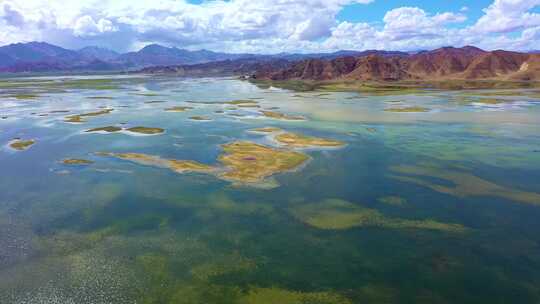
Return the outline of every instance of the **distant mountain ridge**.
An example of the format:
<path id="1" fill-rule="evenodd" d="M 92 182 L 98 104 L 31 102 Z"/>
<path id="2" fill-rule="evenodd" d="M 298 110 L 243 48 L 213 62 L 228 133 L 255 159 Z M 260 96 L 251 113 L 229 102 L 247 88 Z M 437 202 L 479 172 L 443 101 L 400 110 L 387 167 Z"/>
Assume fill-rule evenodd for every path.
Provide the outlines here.
<path id="1" fill-rule="evenodd" d="M 389 81 L 422 80 L 427 81 L 452 79 L 473 80 L 495 79 L 500 80 L 529 81 L 540 81 L 540 54 L 522 53 L 499 50 L 490 52 L 471 46 L 466 46 L 461 48 L 445 47 L 429 51 L 424 51 L 406 56 L 384 56 L 376 53 L 365 56 L 347 56 L 330 60 L 320 59 L 310 59 L 301 61 L 283 69 L 258 71 L 252 77 L 258 79 L 279 80 L 340 81 Z"/>
<path id="2" fill-rule="evenodd" d="M 156 44 L 152 44 L 144 47 L 138 51 L 121 54 L 104 48 L 90 46 L 77 50 L 70 50 L 44 42 L 30 42 L 28 43 L 16 43 L 0 47 L 0 72 L 33 72 L 85 70 L 135 70 L 147 67 L 201 64 L 213 62 L 244 59 L 261 60 L 283 60 L 294 61 L 319 58 L 324 59 L 333 59 L 343 56 L 362 56 L 367 54 L 378 53 L 385 56 L 405 56 L 408 54 L 402 52 L 366 51 L 362 52 L 345 50 L 332 53 L 298 54 L 283 53 L 272 55 L 222 53 L 205 50 L 192 51 L 173 47 L 167 47 Z"/>

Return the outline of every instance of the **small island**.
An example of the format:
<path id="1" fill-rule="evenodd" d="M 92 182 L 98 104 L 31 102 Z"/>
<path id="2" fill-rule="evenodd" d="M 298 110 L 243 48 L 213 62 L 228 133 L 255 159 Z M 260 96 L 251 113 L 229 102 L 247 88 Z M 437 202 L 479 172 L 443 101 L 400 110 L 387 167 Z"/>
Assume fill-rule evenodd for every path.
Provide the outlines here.
<path id="1" fill-rule="evenodd" d="M 222 145 L 225 153 L 219 157 L 219 161 L 228 168 L 227 172 L 223 173 L 221 177 L 228 180 L 244 183 L 256 183 L 261 181 L 265 178 L 278 173 L 292 170 L 297 168 L 309 159 L 308 155 L 298 152 L 278 149 L 245 141 L 240 141 Z"/>
<path id="2" fill-rule="evenodd" d="M 193 109 L 192 107 L 184 106 L 173 106 L 175 107 L 166 108 L 165 111 L 168 112 L 185 112 L 185 111 Z"/>
<path id="3" fill-rule="evenodd" d="M 211 119 L 207 117 L 203 116 L 193 116 L 189 117 L 190 120 L 199 121 L 211 121 Z"/>
<path id="4" fill-rule="evenodd" d="M 22 151 L 26 150 L 36 143 L 35 142 L 33 139 L 27 140 L 16 139 L 11 142 L 10 142 L 9 146 L 13 149 L 18 151 Z"/>
<path id="5" fill-rule="evenodd" d="M 283 133 L 277 135 L 274 139 L 279 143 L 291 147 L 298 148 L 321 147 L 340 147 L 345 145 L 345 143 L 340 141 L 334 140 L 315 137 L 307 136 L 294 133 Z"/>
<path id="6" fill-rule="evenodd" d="M 83 159 L 65 159 L 61 161 L 63 162 L 62 163 L 66 165 L 86 165 L 93 164 L 94 162 L 89 160 Z"/>
<path id="7" fill-rule="evenodd" d="M 301 116 L 293 116 L 279 112 L 271 111 L 264 110 L 260 113 L 269 118 L 284 120 L 292 120 L 294 121 L 305 120 L 305 118 Z"/>
<path id="8" fill-rule="evenodd" d="M 135 127 L 127 128 L 126 131 L 134 133 L 137 133 L 147 135 L 155 135 L 159 134 L 164 133 L 165 130 L 161 128 L 153 127 L 149 127 L 137 126 Z"/>
<path id="9" fill-rule="evenodd" d="M 199 172 L 208 173 L 214 170 L 214 167 L 193 161 L 187 160 L 164 159 L 158 156 L 151 155 L 139 153 L 114 153 L 100 152 L 95 155 L 108 156 L 131 161 L 139 164 L 158 167 L 167 168 L 174 171 L 178 173 L 195 172 Z"/>
<path id="10" fill-rule="evenodd" d="M 85 132 L 89 133 L 96 132 L 100 132 L 111 133 L 118 132 L 122 130 L 122 128 L 115 126 L 107 126 L 103 127 L 99 127 L 87 130 Z"/>
<path id="11" fill-rule="evenodd" d="M 103 115 L 111 113 L 114 109 L 109 108 L 99 111 L 87 113 L 79 114 L 68 116 L 65 117 L 65 122 L 74 123 L 80 123 L 85 122 L 84 117 L 91 117 Z"/>

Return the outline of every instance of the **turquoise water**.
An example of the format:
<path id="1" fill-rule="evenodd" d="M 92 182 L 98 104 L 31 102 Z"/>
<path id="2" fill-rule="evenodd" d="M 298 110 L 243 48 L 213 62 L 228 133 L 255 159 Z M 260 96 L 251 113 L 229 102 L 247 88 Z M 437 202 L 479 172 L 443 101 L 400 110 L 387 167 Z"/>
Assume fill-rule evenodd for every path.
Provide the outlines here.
<path id="1" fill-rule="evenodd" d="M 273 87 L 265 88 L 234 79 L 185 79 L 169 77 L 72 76 L 1 79 L 0 84 L 0 265 L 0 303 L 444 303 L 538 303 L 540 299 L 540 100 L 537 90 L 488 91 L 423 91 L 411 93 L 294 92 Z M 95 152 L 133 152 L 218 166 L 223 144 L 249 140 L 272 148 L 305 153 L 311 160 L 297 169 L 268 176 L 262 185 L 235 183 L 213 174 L 175 172 L 169 169 L 101 155 Z M 278 144 L 272 136 L 248 131 L 269 125 L 289 132 L 342 141 L 344 147 L 295 149 Z M 127 132 L 105 134 L 83 132 L 88 129 L 112 125 L 124 128 L 139 126 L 163 128 L 165 133 L 145 137 Z M 106 108 L 115 110 L 108 114 L 87 117 L 79 124 L 65 122 L 65 116 L 99 111 Z M 273 119 L 260 114 L 265 109 L 306 118 L 300 121 Z M 8 145 L 16 138 L 36 140 L 26 151 L 16 151 Z M 261 108 L 243 108 L 225 103 L 237 99 L 256 101 Z M 427 108 L 427 112 L 399 113 L 384 110 L 417 106 Z M 65 165 L 61 160 L 71 158 L 91 160 L 90 165 Z M 180 113 L 163 111 L 172 106 L 188 106 L 194 108 Z M 191 116 L 207 116 L 210 121 L 191 121 Z"/>

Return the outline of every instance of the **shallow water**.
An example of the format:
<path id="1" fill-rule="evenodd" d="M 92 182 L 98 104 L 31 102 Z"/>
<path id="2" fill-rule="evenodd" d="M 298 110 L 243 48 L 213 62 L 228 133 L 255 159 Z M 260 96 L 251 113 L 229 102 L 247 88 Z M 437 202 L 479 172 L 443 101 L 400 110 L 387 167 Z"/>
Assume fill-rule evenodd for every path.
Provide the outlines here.
<path id="1" fill-rule="evenodd" d="M 274 88 L 261 88 L 247 82 L 231 79 L 184 79 L 168 77 L 72 76 L 1 79 L 0 84 L 0 245 L 0 303 L 438 303 L 538 303 L 540 299 L 540 99 L 535 91 L 448 91 L 428 90 L 413 94 L 382 95 L 353 93 L 295 92 Z M 240 140 L 305 153 L 311 160 L 292 171 L 276 173 L 259 184 L 239 184 L 207 173 L 180 173 L 164 168 L 101 155 L 95 152 L 133 152 L 218 166 L 223 144 Z M 281 146 L 269 135 L 248 131 L 266 126 L 347 143 L 344 147 L 297 149 Z M 166 132 L 150 136 L 125 131 L 88 133 L 84 130 L 106 126 L 163 128 Z M 79 124 L 65 122 L 65 116 L 96 112 L 113 108 L 112 113 L 87 117 Z M 291 121 L 268 118 L 259 112 L 264 109 L 306 118 Z M 14 138 L 36 140 L 26 151 L 15 151 L 8 146 Z M 386 108 L 424 107 L 430 111 L 418 113 L 389 112 Z M 242 99 L 255 100 L 261 108 L 235 106 L 225 102 Z M 90 165 L 65 165 L 61 160 L 70 158 L 92 160 Z M 185 112 L 167 112 L 163 109 L 179 106 L 193 107 Z M 209 117 L 209 121 L 191 120 L 195 116 Z M 483 102 L 482 95 L 499 101 Z"/>

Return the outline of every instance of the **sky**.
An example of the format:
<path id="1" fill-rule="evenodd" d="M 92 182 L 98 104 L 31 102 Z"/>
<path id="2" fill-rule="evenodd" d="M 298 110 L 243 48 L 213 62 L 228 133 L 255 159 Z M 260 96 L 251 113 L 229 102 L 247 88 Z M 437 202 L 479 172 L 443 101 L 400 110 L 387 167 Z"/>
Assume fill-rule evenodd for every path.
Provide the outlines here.
<path id="1" fill-rule="evenodd" d="M 295 52 L 302 53 L 376 49 L 410 51 L 433 49 L 438 47 L 474 45 L 488 50 L 501 49 L 526 51 L 540 49 L 540 0 L 313 0 L 82 0 L 0 0 L 0 45 L 20 42 L 43 41 L 72 49 L 88 46 L 98 46 L 121 52 L 136 50 L 153 43 L 194 50 L 205 49 L 223 52 L 246 53 L 266 53 Z"/>

